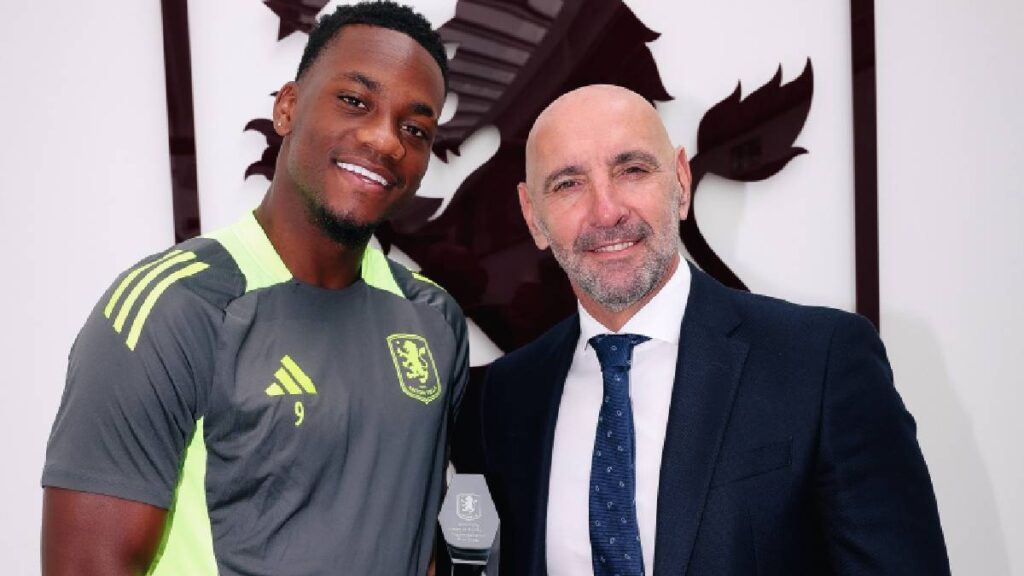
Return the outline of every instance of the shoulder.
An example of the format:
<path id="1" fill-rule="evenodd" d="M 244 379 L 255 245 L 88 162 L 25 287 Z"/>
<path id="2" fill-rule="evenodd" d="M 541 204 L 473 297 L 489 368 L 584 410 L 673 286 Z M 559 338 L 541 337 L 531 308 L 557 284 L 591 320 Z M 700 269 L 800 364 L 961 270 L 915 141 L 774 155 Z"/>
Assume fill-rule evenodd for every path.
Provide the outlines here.
<path id="1" fill-rule="evenodd" d="M 811 340 L 828 342 L 837 329 L 847 330 L 852 329 L 862 334 L 874 332 L 874 328 L 868 320 L 856 314 L 830 307 L 798 304 L 782 299 L 729 288 L 702 272 L 696 270 L 686 314 L 704 321 L 732 316 L 738 320 L 739 332 L 748 335 L 752 340 L 803 341 Z"/>
<path id="2" fill-rule="evenodd" d="M 178 244 L 165 254 L 176 252 L 171 258 L 182 258 L 181 263 L 173 266 L 170 275 L 183 281 L 179 284 L 176 280 L 169 283 L 221 308 L 246 291 L 246 278 L 232 254 L 217 240 L 206 237 L 197 237 Z"/>
<path id="3" fill-rule="evenodd" d="M 451 295 L 439 285 L 427 277 L 406 267 L 390 258 L 386 258 L 387 267 L 398 289 L 403 297 L 415 305 L 427 307 L 442 315 L 460 340 L 465 338 L 466 322 L 462 309 Z"/>
<path id="4" fill-rule="evenodd" d="M 748 320 L 763 330 L 773 330 L 778 332 L 811 333 L 818 335 L 832 332 L 837 325 L 859 321 L 868 322 L 858 315 L 831 307 L 801 304 L 774 297 L 748 293 L 737 293 L 736 300 Z"/>
<path id="5" fill-rule="evenodd" d="M 529 373 L 534 371 L 545 372 L 551 370 L 559 360 L 564 360 L 565 355 L 571 355 L 579 337 L 579 315 L 573 314 L 552 327 L 536 339 L 496 360 L 488 370 L 488 379 L 502 379 L 513 376 L 517 381 L 527 377 Z"/>
<path id="6" fill-rule="evenodd" d="M 118 333 L 122 335 L 129 349 L 134 349 L 143 335 L 145 326 L 164 325 L 181 325 L 223 310 L 229 302 L 244 291 L 245 282 L 232 258 L 216 241 L 205 238 L 194 238 L 163 251 L 146 257 L 117 276 L 97 305 L 93 318 L 103 318 Z"/>

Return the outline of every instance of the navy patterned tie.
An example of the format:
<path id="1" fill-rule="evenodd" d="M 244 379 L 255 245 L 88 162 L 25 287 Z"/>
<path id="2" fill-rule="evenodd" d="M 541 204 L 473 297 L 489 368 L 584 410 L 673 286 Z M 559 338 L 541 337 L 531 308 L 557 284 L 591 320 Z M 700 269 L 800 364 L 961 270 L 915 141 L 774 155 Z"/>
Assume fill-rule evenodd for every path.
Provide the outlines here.
<path id="1" fill-rule="evenodd" d="M 635 500 L 635 441 L 631 402 L 629 394 L 629 372 L 633 347 L 647 340 L 647 337 L 633 334 L 606 334 L 592 337 L 589 342 L 596 352 L 601 365 L 604 387 L 604 396 L 600 411 L 593 452 L 589 501 L 590 538 L 592 547 L 592 562 L 595 576 L 640 576 L 644 574 L 642 552 L 637 522 Z"/>

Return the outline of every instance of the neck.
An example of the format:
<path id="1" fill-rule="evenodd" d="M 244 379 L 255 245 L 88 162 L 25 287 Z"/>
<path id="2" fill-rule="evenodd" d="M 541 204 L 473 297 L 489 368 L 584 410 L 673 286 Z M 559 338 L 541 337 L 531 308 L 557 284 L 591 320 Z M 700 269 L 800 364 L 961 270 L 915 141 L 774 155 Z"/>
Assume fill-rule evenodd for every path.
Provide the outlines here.
<path id="1" fill-rule="evenodd" d="M 596 320 L 611 332 L 617 332 L 658 294 L 675 272 L 680 263 L 680 256 L 677 254 L 658 282 L 643 298 L 621 310 L 617 311 L 609 309 L 595 300 L 585 293 L 573 286 L 581 306 Z"/>
<path id="2" fill-rule="evenodd" d="M 357 279 L 365 246 L 355 248 L 342 245 L 336 242 L 311 221 L 306 207 L 297 191 L 283 190 L 281 185 L 276 179 L 255 211 L 255 217 L 287 268 L 295 278 L 305 283 L 327 289 L 341 289 L 350 285 Z"/>

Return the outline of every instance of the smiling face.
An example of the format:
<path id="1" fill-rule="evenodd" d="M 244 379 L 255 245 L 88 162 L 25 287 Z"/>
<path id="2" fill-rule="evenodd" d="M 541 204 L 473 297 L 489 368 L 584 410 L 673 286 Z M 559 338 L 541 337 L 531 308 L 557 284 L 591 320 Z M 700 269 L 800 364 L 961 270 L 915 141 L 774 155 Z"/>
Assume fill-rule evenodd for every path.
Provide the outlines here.
<path id="1" fill-rule="evenodd" d="M 427 167 L 438 118 L 444 99 L 444 82 L 439 66 L 422 46 L 404 33 L 367 25 L 349 25 L 342 29 L 298 81 L 286 84 L 279 93 L 275 105 L 275 127 L 284 138 L 280 154 L 284 159 L 285 177 L 274 185 L 287 188 L 301 196 L 314 223 L 334 239 L 348 245 L 363 245 L 377 225 L 389 216 L 400 203 L 416 191 Z"/>
<path id="2" fill-rule="evenodd" d="M 635 93 L 614 86 L 590 86 L 565 94 L 550 106 L 538 117 L 527 144 L 527 182 L 518 187 L 523 214 L 539 249 L 550 247 L 583 304 L 593 314 L 595 309 L 615 314 L 638 309 L 655 294 L 679 262 L 678 220 L 686 218 L 689 202 L 689 170 L 683 150 L 674 150 L 654 107 Z"/>

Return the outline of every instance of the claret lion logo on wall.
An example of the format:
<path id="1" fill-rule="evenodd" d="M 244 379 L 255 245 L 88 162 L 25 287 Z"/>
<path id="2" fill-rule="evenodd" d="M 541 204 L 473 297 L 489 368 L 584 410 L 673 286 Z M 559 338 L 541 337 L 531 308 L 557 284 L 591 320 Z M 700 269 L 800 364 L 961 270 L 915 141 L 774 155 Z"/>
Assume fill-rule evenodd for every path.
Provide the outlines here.
<path id="1" fill-rule="evenodd" d="M 616 84 L 631 89 L 654 103 L 671 100 L 647 44 L 660 37 L 619 0 L 458 0 L 454 17 L 438 29 L 445 43 L 458 46 L 450 64 L 450 90 L 459 100 L 454 116 L 440 126 L 430 170 L 446 170 L 459 157 L 462 146 L 478 131 L 494 126 L 500 133 L 500 143 L 491 158 L 470 172 L 438 216 L 441 199 L 418 196 L 376 234 L 385 251 L 396 246 L 456 298 L 469 318 L 504 352 L 523 345 L 575 310 L 575 300 L 568 282 L 550 253 L 536 250 L 519 210 L 515 186 L 524 178 L 525 140 L 533 121 L 548 103 L 569 90 L 593 83 Z M 807 150 L 794 146 L 810 110 L 814 79 L 810 60 L 794 81 L 783 85 L 781 67 L 769 82 L 742 99 L 740 86 L 705 113 L 697 132 L 697 150 L 691 150 L 694 199 L 704 176 L 713 175 L 744 183 L 770 178 Z M 718 257 L 701 232 L 692 201 L 688 219 L 680 224 L 685 247 L 697 265 L 729 286 L 746 288 L 736 274 Z M 279 40 L 296 31 L 308 33 L 326 0 L 263 0 L 280 19 Z M 245 128 L 265 135 L 268 147 L 244 174 L 272 178 L 280 140 L 268 119 L 254 119 Z M 419 372 L 403 364 L 400 377 L 404 388 Z M 394 358 L 407 362 L 406 349 L 391 343 Z"/>

